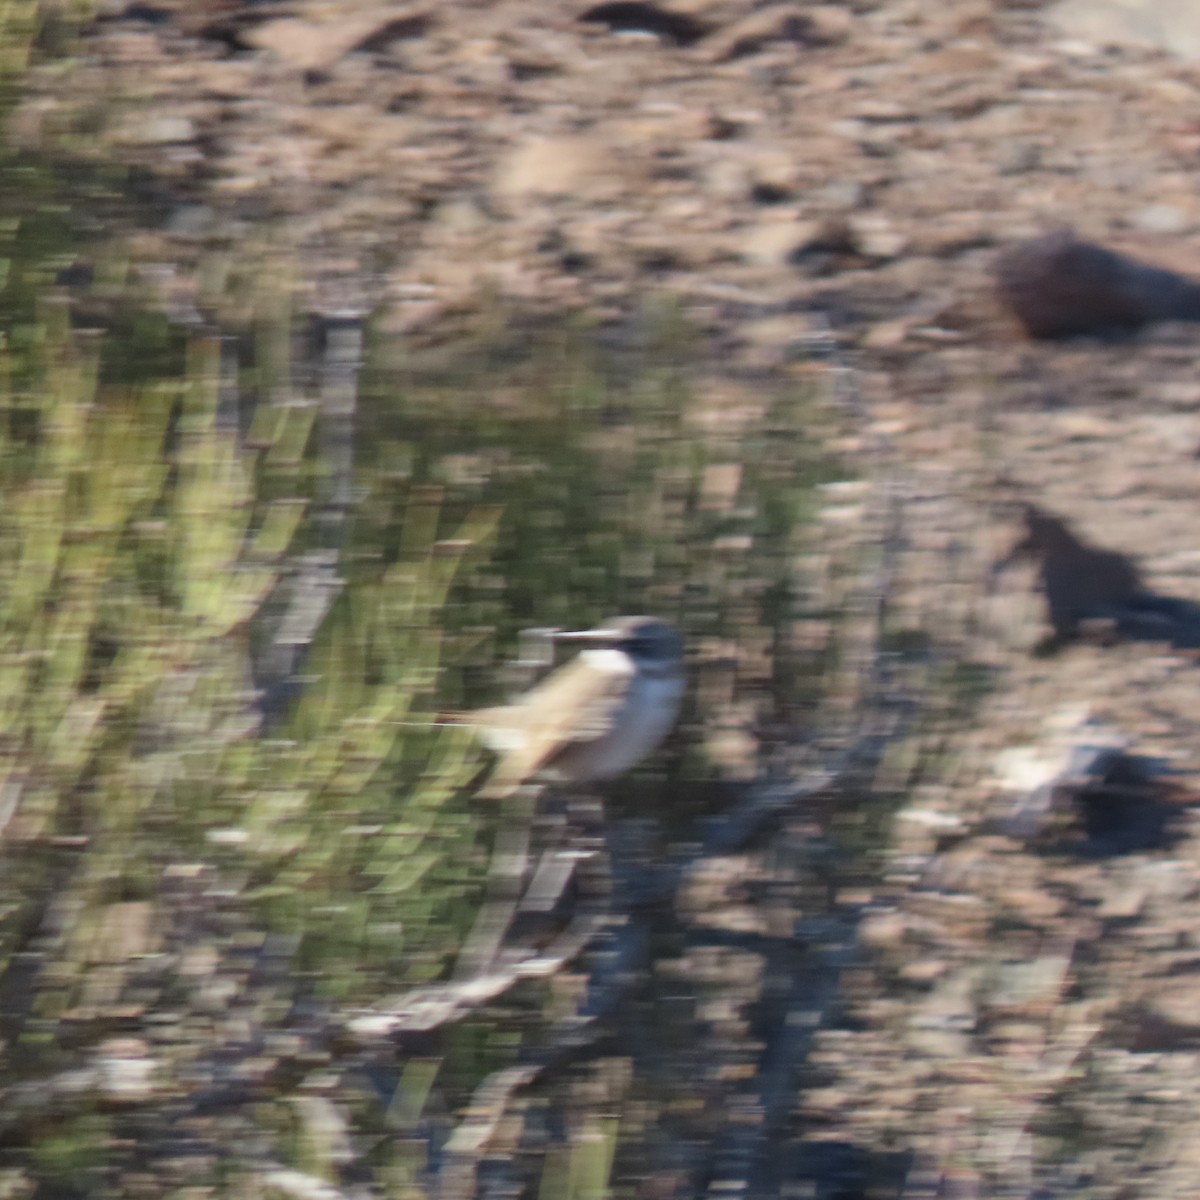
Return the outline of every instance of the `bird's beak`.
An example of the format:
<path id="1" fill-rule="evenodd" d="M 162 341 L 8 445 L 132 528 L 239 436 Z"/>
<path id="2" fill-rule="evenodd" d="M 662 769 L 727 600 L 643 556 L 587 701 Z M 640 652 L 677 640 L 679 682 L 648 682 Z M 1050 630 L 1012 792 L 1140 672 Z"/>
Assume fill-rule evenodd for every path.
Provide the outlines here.
<path id="1" fill-rule="evenodd" d="M 557 631 L 553 636 L 555 641 L 568 641 L 602 643 L 611 642 L 615 639 L 612 631 L 605 629 L 594 629 L 579 631 Z"/>

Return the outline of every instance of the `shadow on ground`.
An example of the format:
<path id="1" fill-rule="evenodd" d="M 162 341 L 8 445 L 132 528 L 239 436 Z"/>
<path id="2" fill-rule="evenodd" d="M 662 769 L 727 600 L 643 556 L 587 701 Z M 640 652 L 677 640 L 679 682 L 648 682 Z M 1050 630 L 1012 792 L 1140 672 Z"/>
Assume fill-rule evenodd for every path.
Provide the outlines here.
<path id="1" fill-rule="evenodd" d="M 1178 650 L 1200 650 L 1200 603 L 1159 593 L 1147 592 L 1138 596 L 1135 603 L 1121 610 L 1116 619 L 1116 631 L 1121 638 L 1134 641 L 1163 642 Z"/>
<path id="2" fill-rule="evenodd" d="M 1161 765 L 1139 756 L 1124 755 L 1117 759 L 1103 781 L 1080 791 L 1076 799 L 1079 821 L 1068 849 L 1082 857 L 1101 858 L 1154 850 L 1170 849 L 1186 836 L 1185 821 L 1189 803 L 1196 799 L 1192 794 L 1161 777 Z"/>

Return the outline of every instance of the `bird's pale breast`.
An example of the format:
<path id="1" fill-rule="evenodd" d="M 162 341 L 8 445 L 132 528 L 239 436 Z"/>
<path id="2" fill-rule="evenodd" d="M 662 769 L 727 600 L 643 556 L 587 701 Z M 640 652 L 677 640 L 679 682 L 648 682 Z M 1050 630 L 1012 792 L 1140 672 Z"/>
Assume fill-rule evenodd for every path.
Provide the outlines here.
<path id="1" fill-rule="evenodd" d="M 582 656 L 592 668 L 609 676 L 618 675 L 625 677 L 628 689 L 623 701 L 614 708 L 609 728 L 600 737 L 571 744 L 560 756 L 554 767 L 563 776 L 577 782 L 609 779 L 621 774 L 655 749 L 675 724 L 684 685 L 682 676 L 676 672 L 659 674 L 648 671 L 636 672 L 628 655 L 612 649 L 586 650 Z"/>

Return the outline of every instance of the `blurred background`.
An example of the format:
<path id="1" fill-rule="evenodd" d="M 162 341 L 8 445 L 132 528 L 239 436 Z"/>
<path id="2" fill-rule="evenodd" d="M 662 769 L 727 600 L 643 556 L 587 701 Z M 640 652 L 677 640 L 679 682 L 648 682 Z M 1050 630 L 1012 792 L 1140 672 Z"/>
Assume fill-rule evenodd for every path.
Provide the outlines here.
<path id="1" fill-rule="evenodd" d="M 988 594 L 1015 485 L 1085 519 L 1187 593 L 1195 445 L 1200 444 L 1192 337 L 1172 324 L 1135 344 L 1033 345 L 998 311 L 986 270 L 997 245 L 1059 222 L 1159 239 L 1182 268 L 1197 211 L 1186 13 L 1167 48 L 1071 24 L 1078 6 L 974 0 L 766 4 L 732 0 L 621 4 L 16 0 L 0 6 L 0 728 L 0 1197 L 801 1197 L 1143 1195 L 1108 1179 L 1136 1167 L 1156 1196 L 1173 1195 L 1189 1125 L 1147 1134 L 1145 1096 L 1178 1094 L 1196 1036 L 1188 992 L 1150 1013 L 1156 978 L 1193 967 L 1153 956 L 1193 915 L 1153 905 L 1200 895 L 1191 856 L 1189 683 L 1173 663 L 1081 650 L 1060 664 L 1029 659 L 1040 609 L 1022 583 Z M 675 622 L 687 642 L 684 709 L 664 745 L 619 781 L 495 803 L 476 799 L 490 755 L 446 714 L 511 700 L 544 672 L 523 630 L 588 627 L 634 612 Z M 1175 762 L 1178 777 L 1150 823 L 1039 808 L 1032 835 L 995 824 L 1018 769 L 997 780 L 996 754 L 1047 739 L 1141 748 Z M 1148 812 L 1140 774 L 1120 784 Z M 1131 940 L 1100 947 L 1109 920 Z"/>

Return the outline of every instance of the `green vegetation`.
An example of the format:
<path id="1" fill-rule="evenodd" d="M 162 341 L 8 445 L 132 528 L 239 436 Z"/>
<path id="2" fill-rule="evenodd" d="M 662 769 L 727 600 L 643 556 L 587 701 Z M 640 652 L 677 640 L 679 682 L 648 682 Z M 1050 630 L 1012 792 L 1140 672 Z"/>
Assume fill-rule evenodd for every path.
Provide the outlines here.
<path id="1" fill-rule="evenodd" d="M 197 352 L 185 376 L 133 388 L 99 388 L 97 357 L 48 324 L 37 358 L 36 388 L 0 392 L 0 666 L 4 711 L 3 769 L 15 811 L 7 840 L 36 846 L 67 832 L 87 838 L 72 885 L 87 907 L 153 894 L 163 865 L 196 854 L 214 828 L 239 831 L 217 842 L 227 865 L 250 871 L 257 884 L 246 893 L 274 925 L 302 934 L 302 958 L 328 974 L 329 965 L 315 943 L 355 962 L 405 962 L 402 945 L 379 930 L 424 930 L 448 899 L 430 880 L 456 839 L 469 838 L 465 816 L 444 811 L 477 767 L 461 733 L 407 728 L 433 698 L 439 659 L 439 619 L 452 578 L 495 528 L 495 512 L 472 512 L 442 541 L 436 497 L 416 494 L 397 512 L 401 532 L 396 560 L 363 575 L 329 620 L 307 670 L 313 681 L 286 727 L 263 734 L 253 689 L 252 632 L 256 615 L 275 587 L 305 509 L 299 498 L 257 502 L 255 461 L 217 421 L 219 389 L 215 354 Z"/>
<path id="2" fill-rule="evenodd" d="M 695 651 L 709 638 L 732 647 L 739 681 L 785 712 L 801 694 L 800 677 L 824 662 L 804 664 L 788 651 L 786 631 L 799 619 L 806 585 L 799 559 L 821 499 L 816 485 L 837 477 L 837 466 L 821 447 L 821 411 L 810 388 L 718 378 L 706 388 L 691 365 L 699 352 L 694 331 L 669 307 L 659 307 L 622 335 L 585 326 L 490 329 L 448 351 L 415 352 L 381 342 L 364 381 L 367 422 L 379 435 L 367 445 L 368 467 L 387 477 L 437 484 L 453 509 L 479 503 L 502 507 L 504 515 L 488 570 L 463 577 L 450 615 L 455 630 L 494 632 L 506 654 L 522 626 L 582 627 L 617 613 L 652 612 L 678 621 Z M 459 638 L 462 690 L 449 696 L 464 705 L 496 701 L 496 693 L 471 684 L 490 675 L 497 652 L 490 639 Z M 697 760 L 683 770 L 693 779 L 710 771 Z M 765 674 L 747 670 L 751 658 L 765 665 Z"/>
<path id="3" fill-rule="evenodd" d="M 762 408 L 750 433 L 713 436 L 697 416 L 678 346 L 649 345 L 629 381 L 577 331 L 533 341 L 504 384 L 444 380 L 411 368 L 390 406 L 378 373 L 363 420 L 376 430 L 341 567 L 346 583 L 303 665 L 303 685 L 280 721 L 264 722 L 254 681 L 257 661 L 272 635 L 281 583 L 312 540 L 324 477 L 314 443 L 316 403 L 259 404 L 249 442 L 221 416 L 229 382 L 217 339 L 193 339 L 177 373 L 128 383 L 104 382 L 103 343 L 71 334 L 61 305 L 46 306 L 41 328 L 0 393 L 0 670 L 5 719 L 0 758 L 7 807 L 5 921 L 0 927 L 0 972 L 39 939 L 27 1015 L 13 1026 L 23 1072 L 36 1077 L 68 1066 L 80 1046 L 96 1046 L 122 1013 L 182 1009 L 185 1045 L 200 1036 L 207 989 L 243 974 L 233 964 L 286 946 L 277 979 L 252 1003 L 268 1031 L 303 993 L 327 1012 L 445 977 L 479 900 L 494 815 L 469 803 L 481 758 L 463 730 L 430 725 L 431 714 L 472 694 L 471 665 L 495 654 L 493 640 L 530 621 L 576 623 L 635 607 L 676 616 L 696 644 L 707 633 L 755 653 L 791 618 L 792 563 L 821 464 L 810 440 L 792 433 L 803 398 L 785 396 Z M 409 1127 L 431 1101 L 435 1078 L 458 1093 L 512 1057 L 522 1039 L 486 1023 L 446 1039 L 440 1077 L 429 1070 L 391 1102 Z M 52 1161 L 84 1190 L 112 1165 L 93 1141 L 128 1136 L 70 1107 L 34 1137 L 30 1170 Z M 598 1118 L 585 1137 L 549 1159 L 545 1195 L 602 1195 L 616 1148 L 616 1123 Z M 273 1103 L 258 1110 L 256 1125 L 288 1133 L 298 1163 L 318 1156 L 311 1131 Z M 693 733 L 672 777 L 678 790 L 705 771 L 702 741 Z M 399 1143 L 380 1162 L 399 1179 L 419 1176 L 421 1163 Z"/>
<path id="4" fill-rule="evenodd" d="M 330 548 L 320 521 L 336 468 L 323 453 L 321 402 L 294 382 L 317 373 L 301 361 L 289 272 L 214 263 L 204 297 L 231 327 L 186 334 L 135 284 L 120 246 L 93 238 L 91 282 L 54 283 L 77 259 L 80 195 L 110 197 L 101 165 L 86 172 L 0 150 L 0 948 L 0 1186 L 15 1194 L 124 1195 L 133 1176 L 207 1195 L 267 1195 L 263 1163 L 335 1178 L 343 1133 L 323 1105 L 332 1093 L 360 1139 L 360 1157 L 395 1196 L 424 1196 L 425 1154 L 483 1076 L 508 1064 L 578 1000 L 578 991 L 529 982 L 515 992 L 512 1018 L 465 1021 L 372 1086 L 335 1061 L 326 1025 L 337 1012 L 448 977 L 481 900 L 496 828 L 510 818 L 470 802 L 482 757 L 463 731 L 431 720 L 440 710 L 498 699 L 497 666 L 524 625 L 583 626 L 617 612 L 651 611 L 676 619 L 716 672 L 697 676 L 679 737 L 622 791 L 690 822 L 704 806 L 697 785 L 720 773 L 709 754 L 712 729 L 742 731 L 753 768 L 755 722 L 807 704 L 833 652 L 791 634 L 807 617 L 824 626 L 830 613 L 803 611 L 802 551 L 821 482 L 835 476 L 819 442 L 819 407 L 808 389 L 697 375 L 698 337 L 668 304 L 649 308 L 625 330 L 495 321 L 436 352 L 373 338 L 359 394 L 353 509 L 334 555 L 341 591 L 304 655 L 280 712 L 264 713 L 262 673 L 306 555 Z M 605 1094 L 545 1155 L 541 1196 L 605 1196 L 628 1129 L 613 1112 L 635 1090 L 630 1064 Z M 0 14 L 0 41 L 31 37 L 36 5 L 11 5 Z M 0 49 L 0 82 L 18 79 L 23 55 Z M 221 1116 L 189 1108 L 194 1091 Z M 71 1083 L 83 1063 L 97 1077 Z"/>

